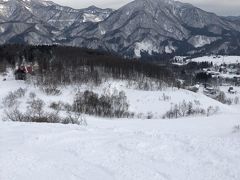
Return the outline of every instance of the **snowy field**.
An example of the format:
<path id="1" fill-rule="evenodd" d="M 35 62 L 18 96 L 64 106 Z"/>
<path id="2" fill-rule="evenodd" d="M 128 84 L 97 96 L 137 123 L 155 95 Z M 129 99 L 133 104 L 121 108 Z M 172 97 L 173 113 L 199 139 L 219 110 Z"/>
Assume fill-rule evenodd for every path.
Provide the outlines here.
<path id="1" fill-rule="evenodd" d="M 240 56 L 202 56 L 204 57 L 200 57 L 192 59 L 189 61 L 196 62 L 211 62 L 215 65 L 216 63 L 216 65 L 227 64 L 236 64 L 240 63 Z"/>
<path id="2" fill-rule="evenodd" d="M 107 87 L 125 90 L 130 106 L 130 111 L 145 114 L 151 111 L 154 115 L 154 119 L 111 119 L 86 116 L 88 126 L 84 127 L 75 125 L 24 123 L 0 121 L 0 180 L 97 180 L 240 180 L 240 131 L 237 127 L 240 123 L 239 105 L 227 106 L 205 96 L 200 92 L 196 94 L 185 90 L 169 89 L 162 91 L 141 91 L 127 88 L 122 81 L 109 84 L 107 82 L 98 88 L 91 88 L 95 91 L 100 93 Z M 165 120 L 160 118 L 172 105 L 184 101 L 199 101 L 201 107 L 218 106 L 220 111 L 216 114 L 208 117 L 202 116 Z M 0 101 L 10 92 L 20 87 L 28 89 L 27 93 L 33 91 L 48 104 L 54 101 L 62 100 L 72 102 L 75 90 L 73 86 L 65 88 L 61 96 L 47 96 L 37 89 L 21 81 L 16 82 L 10 75 L 6 81 L 0 81 Z M 0 120 L 4 115 L 4 107 L 0 104 Z M 163 96 L 168 96 L 167 100 L 163 100 Z M 22 98 L 23 103 L 27 100 Z"/>
<path id="3" fill-rule="evenodd" d="M 186 64 L 190 62 L 198 62 L 198 63 L 202 62 L 206 62 L 213 63 L 213 65 L 217 65 L 218 66 L 222 64 L 228 64 L 226 65 L 233 64 L 239 64 L 240 62 L 240 56 L 224 56 L 218 55 L 220 56 L 213 55 L 211 56 L 203 56 L 195 58 L 189 59 L 187 57 L 183 56 L 176 56 L 175 59 L 178 62 L 172 63 L 178 65 L 182 65 Z"/>
<path id="4" fill-rule="evenodd" d="M 225 115 L 208 118 L 201 118 L 174 120 L 151 120 L 145 121 L 127 120 L 115 121 L 94 119 L 88 121 L 90 126 L 86 127 L 63 125 L 12 123 L 0 123 L 0 142 L 1 146 L 0 153 L 0 180 L 50 180 L 54 179 L 63 180 L 69 179 L 76 180 L 82 179 L 97 180 L 101 179 L 110 180 L 144 180 L 148 179 L 155 180 L 164 180 L 173 179 L 184 180 L 188 179 L 193 180 L 239 180 L 240 176 L 240 156 L 239 152 L 240 144 L 240 132 L 233 133 L 233 126 L 240 123 L 239 115 Z"/>

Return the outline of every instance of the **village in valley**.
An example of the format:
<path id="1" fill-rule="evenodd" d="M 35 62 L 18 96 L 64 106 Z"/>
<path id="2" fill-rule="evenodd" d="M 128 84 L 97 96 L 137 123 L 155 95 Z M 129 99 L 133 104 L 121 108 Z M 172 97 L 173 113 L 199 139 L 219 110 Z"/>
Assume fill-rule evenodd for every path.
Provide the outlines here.
<path id="1" fill-rule="evenodd" d="M 195 65 L 200 64 L 205 64 L 206 66 L 199 69 L 194 72 L 195 75 L 200 82 L 194 82 L 191 86 L 187 86 L 186 89 L 195 92 L 199 91 L 208 96 L 214 98 L 216 98 L 221 92 L 226 94 L 230 97 L 240 93 L 240 56 L 229 56 L 215 55 L 206 56 L 193 58 L 187 57 L 183 57 L 179 56 L 172 59 L 172 64 L 178 66 L 186 66 L 189 64 Z M 185 81 L 180 81 L 183 82 Z"/>
<path id="2" fill-rule="evenodd" d="M 235 98 L 237 94 L 240 94 L 240 56 L 230 56 L 212 55 L 210 56 L 206 56 L 193 58 L 180 56 L 174 57 L 171 63 L 175 66 L 183 67 L 183 72 L 185 73 L 185 66 L 187 67 L 188 65 L 192 66 L 201 64 L 200 67 L 186 75 L 191 77 L 191 81 L 179 78 L 178 80 L 179 84 L 177 86 L 182 88 L 196 93 L 198 92 L 203 94 L 211 98 L 216 99 L 222 99 L 221 101 L 226 104 L 238 103 L 240 100 Z M 13 72 L 16 81 L 21 80 L 25 81 L 30 78 L 35 76 L 39 68 L 38 62 L 33 62 L 29 60 L 22 56 L 19 61 L 16 62 L 15 69 Z M 3 76 L 3 81 L 7 81 L 6 75 L 8 74 L 4 73 Z"/>

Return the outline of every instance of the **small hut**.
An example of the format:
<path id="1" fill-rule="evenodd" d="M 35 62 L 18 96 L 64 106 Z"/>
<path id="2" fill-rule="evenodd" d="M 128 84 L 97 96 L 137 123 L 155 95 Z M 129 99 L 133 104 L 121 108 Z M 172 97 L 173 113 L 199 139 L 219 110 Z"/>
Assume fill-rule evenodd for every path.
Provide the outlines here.
<path id="1" fill-rule="evenodd" d="M 14 75 L 15 73 L 15 79 L 18 80 L 26 80 L 26 75 L 27 71 L 25 67 L 26 66 L 21 66 L 16 69 Z"/>

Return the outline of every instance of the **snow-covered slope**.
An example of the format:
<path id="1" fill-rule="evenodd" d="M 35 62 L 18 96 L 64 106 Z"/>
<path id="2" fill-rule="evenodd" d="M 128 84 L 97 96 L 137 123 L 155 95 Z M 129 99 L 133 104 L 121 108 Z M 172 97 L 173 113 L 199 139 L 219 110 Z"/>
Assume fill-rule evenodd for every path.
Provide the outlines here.
<path id="1" fill-rule="evenodd" d="M 134 120 L 126 120 L 116 121 L 96 119 L 88 119 L 89 127 L 84 127 L 64 125 L 35 124 L 23 123 L 0 122 L 0 178 L 3 180 L 50 180 L 54 179 L 63 180 L 70 179 L 74 180 L 85 179 L 97 180 L 101 179 L 110 180 L 114 179 L 117 180 L 164 180 L 173 179 L 184 180 L 188 179 L 201 180 L 238 180 L 240 176 L 239 166 L 240 162 L 239 150 L 240 146 L 240 132 L 233 132 L 233 127 L 240 124 L 239 114 L 225 114 L 223 115 L 206 118 L 195 118 L 175 120 L 148 120 L 144 121 Z"/>
<path id="2" fill-rule="evenodd" d="M 240 56 L 204 56 L 202 57 L 194 58 L 189 61 L 198 62 L 212 62 L 212 63 L 217 65 L 226 64 L 236 64 L 240 63 Z"/>
<path id="3" fill-rule="evenodd" d="M 87 89 L 92 90 L 100 94 L 104 91 L 112 92 L 116 89 L 125 91 L 130 105 L 130 111 L 137 113 L 147 114 L 152 111 L 153 119 L 146 119 L 144 115 L 139 119 L 111 119 L 86 116 L 88 126 L 49 124 L 3 122 L 4 110 L 2 100 L 10 91 L 14 91 L 20 88 L 27 88 L 27 95 L 21 99 L 22 109 L 30 92 L 35 92 L 38 97 L 44 100 L 47 105 L 60 100 L 71 103 L 76 92 L 75 86 L 63 87 L 61 96 L 47 96 L 37 88 L 21 81 L 15 81 L 10 72 L 4 81 L 0 81 L 0 179 L 5 180 L 50 180 L 54 179 L 63 180 L 70 179 L 75 180 L 84 179 L 97 180 L 101 179 L 108 180 L 166 180 L 173 179 L 184 180 L 188 179 L 201 180 L 240 180 L 240 157 L 239 153 L 240 143 L 240 129 L 236 126 L 240 125 L 240 118 L 239 105 L 233 106 L 226 106 L 199 93 L 198 94 L 184 90 L 180 90 L 167 88 L 161 91 L 146 91 L 138 90 L 124 81 L 113 81 L 104 83 L 98 87 L 87 85 L 76 87 L 82 91 Z M 204 116 L 191 117 L 172 120 L 164 120 L 160 117 L 175 104 L 184 101 L 198 102 L 203 109 L 209 106 L 216 106 L 220 108 L 218 113 L 208 117 Z M 4 77 L 0 76 L 0 80 Z"/>
<path id="4" fill-rule="evenodd" d="M 132 121 L 127 121 L 110 123 L 105 121 L 90 121 L 89 127 L 85 128 L 74 126 L 48 125 L 0 123 L 1 136 L 1 152 L 0 156 L 1 164 L 1 179 L 15 180 L 27 180 L 33 178 L 37 180 L 43 179 L 47 180 L 54 179 L 89 179 L 93 180 L 102 179 L 110 180 L 115 179 L 127 179 L 131 180 L 148 179 L 179 179 L 214 180 L 212 179 L 225 180 L 237 180 L 240 176 L 238 167 L 240 162 L 238 151 L 240 147 L 239 140 L 239 133 L 233 135 L 231 127 L 240 122 L 233 116 L 226 126 L 220 126 L 224 131 L 219 128 L 218 133 L 209 136 L 208 132 L 212 134 L 224 120 L 215 121 L 211 119 L 187 121 L 174 122 L 160 121 L 140 122 Z M 192 128 L 207 133 L 204 135 L 194 135 L 188 130 Z"/>
<path id="5" fill-rule="evenodd" d="M 144 119 L 151 115 L 151 118 L 156 119 L 161 119 L 165 114 L 168 111 L 176 105 L 178 105 L 184 102 L 184 100 L 187 103 L 192 102 L 194 107 L 201 108 L 206 111 L 210 106 L 219 109 L 218 113 L 223 113 L 228 112 L 233 110 L 230 107 L 212 99 L 202 94 L 202 92 L 196 93 L 189 91 L 181 89 L 173 88 L 167 88 L 163 90 L 147 91 L 135 89 L 134 85 L 130 85 L 125 81 L 112 81 L 106 82 L 102 84 L 98 87 L 94 87 L 90 85 L 76 86 L 70 86 L 61 88 L 62 94 L 59 96 L 51 96 L 47 95 L 41 91 L 37 88 L 23 82 L 14 80 L 13 76 L 10 73 L 8 78 L 7 76 L 7 81 L 0 82 L 0 88 L 2 91 L 0 95 L 0 102 L 7 96 L 9 92 L 13 92 L 20 88 L 27 90 L 25 96 L 19 100 L 23 109 L 27 106 L 27 102 L 29 99 L 29 93 L 34 92 L 38 98 L 43 99 L 47 107 L 49 107 L 51 103 L 55 102 L 56 103 L 60 101 L 71 104 L 77 91 L 80 89 L 81 93 L 87 90 L 93 91 L 99 94 L 103 94 L 105 92 L 112 94 L 116 90 L 125 92 L 128 100 L 129 106 L 129 111 L 134 113 L 136 118 Z M 0 105 L 0 113 L 4 114 L 4 110 L 6 110 L 1 103 Z M 3 114 L 0 120 L 4 118 Z"/>
<path id="6" fill-rule="evenodd" d="M 195 48 L 199 48 L 204 46 L 207 45 L 211 44 L 211 43 L 220 39 L 222 38 L 212 37 L 210 37 L 198 35 L 196 36 L 194 36 L 189 39 L 188 42 L 194 46 Z"/>

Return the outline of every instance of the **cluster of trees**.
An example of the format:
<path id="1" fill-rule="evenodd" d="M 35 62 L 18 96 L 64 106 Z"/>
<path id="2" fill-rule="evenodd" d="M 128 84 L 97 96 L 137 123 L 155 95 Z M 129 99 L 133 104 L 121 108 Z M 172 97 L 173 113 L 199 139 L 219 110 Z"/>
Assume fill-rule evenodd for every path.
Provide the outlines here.
<path id="1" fill-rule="evenodd" d="M 171 68 L 170 68 L 174 74 L 175 77 L 178 77 L 178 79 L 181 79 L 185 81 L 185 85 L 187 86 L 192 85 L 198 82 L 203 82 L 208 81 L 211 77 L 212 76 L 208 77 L 203 76 L 206 74 L 201 74 L 201 72 L 203 68 L 207 68 L 212 67 L 212 63 L 206 62 L 191 62 L 185 65 L 180 66 L 176 65 L 171 65 Z"/>
<path id="2" fill-rule="evenodd" d="M 18 90 L 9 93 L 3 100 L 3 104 L 5 108 L 5 119 L 7 120 L 25 122 L 51 123 L 76 124 L 83 125 L 87 125 L 85 118 L 83 118 L 82 114 L 96 115 L 102 117 L 113 117 L 118 118 L 129 117 L 133 117 L 134 113 L 129 113 L 129 105 L 125 93 L 122 91 L 119 92 L 116 90 L 112 93 L 105 92 L 104 94 L 100 95 L 91 91 L 87 91 L 78 93 L 75 96 L 73 103 L 70 104 L 61 102 L 52 102 L 48 108 L 44 101 L 36 97 L 36 94 L 31 92 L 28 97 L 26 97 L 27 91 L 26 89 L 19 88 Z M 26 108 L 21 102 L 22 98 L 27 98 Z"/>
<path id="3" fill-rule="evenodd" d="M 154 78 L 165 81 L 170 83 L 174 81 L 173 75 L 171 71 L 164 67 L 136 60 L 131 60 L 123 59 L 119 57 L 100 52 L 89 50 L 76 48 L 62 47 L 53 47 L 51 51 L 52 52 L 52 56 L 50 61 L 42 61 L 38 62 L 40 66 L 40 75 L 47 76 L 49 79 L 40 78 L 40 83 L 47 84 L 54 82 L 56 83 L 63 84 L 81 83 L 92 82 L 98 85 L 103 81 L 110 78 L 116 79 L 133 80 L 140 80 L 146 77 Z"/>
<path id="4" fill-rule="evenodd" d="M 198 101 L 190 102 L 183 101 L 182 103 L 176 104 L 173 106 L 172 106 L 170 110 L 165 113 L 163 117 L 164 119 L 166 118 L 170 119 L 177 118 L 185 117 L 199 115 L 205 115 L 209 116 L 216 113 L 218 111 L 218 107 L 215 107 L 209 106 L 206 111 L 205 109 L 204 109 L 199 106 L 201 104 Z"/>
<path id="5" fill-rule="evenodd" d="M 66 85 L 76 83 L 81 83 L 92 82 L 97 85 L 109 78 L 131 80 L 142 83 L 141 88 L 146 88 L 146 78 L 150 78 L 159 81 L 162 86 L 165 81 L 164 85 L 173 86 L 178 86 L 176 80 L 176 79 L 180 79 L 184 80 L 186 86 L 195 84 L 197 82 L 212 82 L 213 78 L 205 73 L 201 73 L 202 69 L 211 67 L 214 65 L 209 62 L 191 62 L 182 66 L 172 65 L 169 59 L 170 57 L 158 56 L 162 59 L 158 61 L 151 61 L 151 57 L 142 58 L 141 60 L 131 59 L 124 59 L 115 55 L 100 51 L 74 47 L 54 46 L 41 46 L 19 45 L 4 45 L 0 47 L 0 72 L 4 72 L 7 66 L 13 66 L 16 64 L 20 64 L 24 60 L 31 62 L 36 62 L 39 66 L 38 72 L 36 73 L 35 84 L 46 86 L 50 84 L 55 86 L 62 85 Z"/>
<path id="6" fill-rule="evenodd" d="M 223 91 L 219 91 L 219 93 L 213 98 L 216 100 L 224 104 L 230 105 L 235 104 L 235 105 L 239 104 L 240 101 L 238 96 L 237 96 L 234 98 L 228 98 L 224 92 Z"/>
<path id="7" fill-rule="evenodd" d="M 125 93 L 122 91 L 118 92 L 116 91 L 112 94 L 103 94 L 100 96 L 97 94 L 91 91 L 86 91 L 82 93 L 78 93 L 75 97 L 75 99 L 73 105 L 73 110 L 76 112 L 84 113 L 86 114 L 99 116 L 104 117 L 118 117 L 116 118 L 129 117 L 134 115 L 130 113 L 129 114 L 128 109 L 129 107 Z"/>
<path id="8" fill-rule="evenodd" d="M 61 109 L 59 108 L 51 108 L 55 110 L 53 112 L 47 111 L 45 111 L 46 107 L 46 105 L 44 101 L 36 97 L 35 93 L 30 93 L 29 96 L 27 103 L 27 107 L 25 107 L 25 111 L 24 112 L 24 108 L 20 108 L 20 103 L 21 105 L 20 98 L 27 96 L 26 95 L 26 89 L 19 88 L 19 89 L 13 92 L 10 92 L 3 100 L 3 104 L 5 107 L 5 120 L 24 122 L 28 122 L 49 123 L 55 123 L 70 124 L 87 125 L 86 121 L 83 117 L 81 113 L 76 112 L 72 111 L 72 107 L 67 105 L 66 105 L 64 110 L 67 114 L 64 116 L 60 116 L 59 113 Z"/>
<path id="9" fill-rule="evenodd" d="M 136 81 L 137 80 L 129 80 L 127 83 L 127 85 L 128 87 L 140 90 L 151 91 L 162 90 L 170 85 L 166 83 L 164 81 L 152 78 L 150 78 L 144 77 L 146 78 L 142 78 Z M 171 85 L 173 84 L 169 84 Z M 173 85 L 175 85 L 174 83 Z"/>
<path id="10" fill-rule="evenodd" d="M 175 80 L 174 75 L 171 69 L 168 65 L 159 65 L 135 59 L 124 59 L 118 56 L 104 52 L 75 47 L 53 46 L 41 46 L 5 45 L 0 47 L 0 64 L 5 64 L 14 66 L 16 64 L 21 64 L 23 60 L 36 63 L 39 65 L 38 71 L 36 74 L 36 85 L 47 85 L 51 84 L 60 85 L 64 85 L 76 83 L 94 82 L 96 85 L 109 78 L 131 80 L 140 80 L 147 77 L 163 81 L 169 84 L 174 84 Z"/>
<path id="11" fill-rule="evenodd" d="M 162 84 L 170 86 L 177 86 L 176 79 L 184 79 L 187 85 L 191 85 L 196 82 L 209 80 L 209 77 L 205 77 L 203 73 L 196 76 L 196 72 L 204 68 L 212 67 L 212 63 L 204 62 L 199 63 L 195 62 L 191 62 L 186 65 L 180 66 L 172 65 L 170 61 L 160 61 L 163 63 L 156 62 L 132 59 L 124 59 L 118 56 L 100 51 L 74 47 L 56 46 L 51 46 L 5 45 L 0 47 L 0 71 L 4 71 L 7 65 L 21 64 L 23 59 L 29 62 L 33 62 L 39 65 L 38 71 L 36 74 L 35 82 L 37 85 L 46 86 L 50 84 L 55 86 L 62 85 L 66 85 L 76 83 L 83 83 L 92 82 L 97 85 L 108 78 L 129 80 L 133 80 L 142 83 L 142 87 L 146 86 L 146 78 L 154 79 L 161 82 L 157 84 Z"/>

